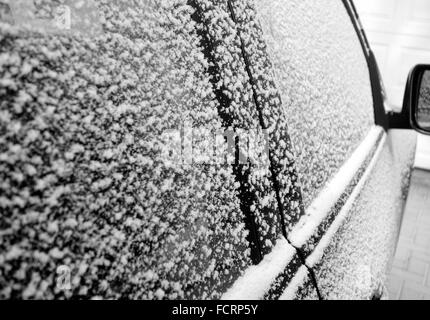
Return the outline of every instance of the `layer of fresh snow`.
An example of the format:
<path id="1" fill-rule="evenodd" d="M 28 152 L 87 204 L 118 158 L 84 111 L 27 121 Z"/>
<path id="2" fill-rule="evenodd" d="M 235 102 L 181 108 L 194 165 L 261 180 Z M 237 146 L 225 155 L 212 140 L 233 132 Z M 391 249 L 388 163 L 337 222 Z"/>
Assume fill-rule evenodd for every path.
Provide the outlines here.
<path id="1" fill-rule="evenodd" d="M 269 290 L 271 285 L 279 274 L 283 272 L 288 264 L 293 258 L 297 251 L 283 238 L 278 240 L 271 253 L 267 254 L 262 261 L 257 265 L 249 267 L 246 271 L 222 297 L 223 300 L 253 300 L 262 299 L 265 293 Z"/>
<path id="2" fill-rule="evenodd" d="M 286 289 L 279 298 L 279 300 L 294 300 L 297 296 L 298 291 L 300 287 L 304 284 L 305 280 L 307 280 L 308 276 L 308 270 L 306 266 L 301 266 L 290 282 L 287 288 Z"/>
<path id="3" fill-rule="evenodd" d="M 117 1 L 96 0 L 97 10 L 103 29 L 102 33 L 61 32 L 27 29 L 19 23 L 13 26 L 0 22 L 0 220 L 1 228 L 0 255 L 0 298 L 89 298 L 93 297 L 141 299 L 218 298 L 251 263 L 249 246 L 232 167 L 223 163 L 203 164 L 166 163 L 165 155 L 171 150 L 162 135 L 172 129 L 181 130 L 185 121 L 212 133 L 220 132 L 222 126 L 208 71 L 208 63 L 203 54 L 197 28 L 186 0 L 136 1 L 131 9 L 129 0 Z M 243 67 L 236 31 L 224 9 L 210 14 L 210 19 L 225 38 L 219 52 L 226 73 L 223 78 L 234 101 L 230 113 L 246 130 L 259 127 L 257 110 L 252 103 L 250 85 Z M 274 198 L 267 169 L 260 175 L 254 173 L 252 187 L 271 200 L 264 209 L 273 208 Z M 71 272 L 71 290 L 57 289 L 57 267 L 65 265 Z M 276 226 L 265 223 L 263 231 L 276 234 Z M 42 0 L 49 10 L 58 5 L 58 1 Z M 225 154 L 228 146 L 221 140 L 219 150 Z M 255 212 L 263 220 L 261 209 L 261 205 Z M 276 216 L 275 210 L 266 211 Z"/>
<path id="4" fill-rule="evenodd" d="M 274 69 L 286 114 L 288 118 L 288 129 L 292 142 L 296 159 L 296 165 L 302 190 L 304 206 L 308 206 L 358 146 L 374 123 L 373 104 L 368 67 L 358 38 L 342 1 L 332 0 L 254 0 L 260 18 L 268 48 L 274 65 Z M 295 227 L 293 222 L 288 228 Z"/>

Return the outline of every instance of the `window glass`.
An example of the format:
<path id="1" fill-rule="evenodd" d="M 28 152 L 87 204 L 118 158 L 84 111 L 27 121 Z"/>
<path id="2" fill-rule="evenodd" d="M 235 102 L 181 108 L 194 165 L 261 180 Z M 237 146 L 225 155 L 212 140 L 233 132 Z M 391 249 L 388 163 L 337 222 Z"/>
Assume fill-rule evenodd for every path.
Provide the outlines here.
<path id="1" fill-rule="evenodd" d="M 191 18 L 192 10 L 185 0 L 159 1 L 100 0 L 87 2 L 87 7 L 82 9 L 83 1 L 22 1 L 1 1 L 0 44 L 0 282 L 0 297 L 49 298 L 56 297 L 153 298 L 217 298 L 251 262 L 245 226 L 232 165 L 225 162 L 227 143 L 216 135 L 224 126 L 218 114 L 218 106 L 208 74 L 208 63 L 201 50 L 195 22 Z"/>
<path id="2" fill-rule="evenodd" d="M 341 1 L 333 0 L 324 1 L 314 0 L 260 0 L 255 2 L 266 40 L 273 63 L 282 100 L 288 118 L 289 130 L 297 161 L 297 168 L 302 189 L 304 205 L 308 206 L 314 198 L 350 155 L 364 137 L 374 122 L 373 115 L 373 104 L 367 64 L 357 36 L 346 10 Z"/>

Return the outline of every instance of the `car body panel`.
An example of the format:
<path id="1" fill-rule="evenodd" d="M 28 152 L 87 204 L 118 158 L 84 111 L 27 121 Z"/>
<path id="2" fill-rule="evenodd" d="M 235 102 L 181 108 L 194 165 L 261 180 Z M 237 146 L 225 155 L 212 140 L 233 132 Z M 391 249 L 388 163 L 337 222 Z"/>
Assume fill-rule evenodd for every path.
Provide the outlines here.
<path id="1" fill-rule="evenodd" d="M 385 282 L 398 240 L 404 207 L 409 187 L 411 168 L 413 163 L 416 141 L 416 133 L 410 130 L 390 130 L 378 158 L 359 193 L 354 200 L 350 208 L 340 218 L 339 226 L 325 235 L 328 239 L 323 240 L 321 246 L 317 246 L 314 257 L 309 257 L 307 263 L 315 272 L 316 279 L 323 299 L 366 299 L 379 298 L 383 295 Z"/>

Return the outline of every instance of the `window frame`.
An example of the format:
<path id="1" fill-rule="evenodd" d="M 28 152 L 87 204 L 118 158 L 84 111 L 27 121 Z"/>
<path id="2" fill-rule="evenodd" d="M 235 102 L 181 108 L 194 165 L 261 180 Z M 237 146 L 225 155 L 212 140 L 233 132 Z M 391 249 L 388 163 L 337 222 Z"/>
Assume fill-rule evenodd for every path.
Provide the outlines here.
<path id="1" fill-rule="evenodd" d="M 353 0 L 342 0 L 343 3 L 347 12 L 350 17 L 351 21 L 361 45 L 368 67 L 373 99 L 374 118 L 375 124 L 383 127 L 386 132 L 389 127 L 388 118 L 385 109 L 386 100 L 387 100 L 385 88 L 374 52 L 372 50 L 364 29 L 360 20 L 359 15 L 354 4 Z"/>

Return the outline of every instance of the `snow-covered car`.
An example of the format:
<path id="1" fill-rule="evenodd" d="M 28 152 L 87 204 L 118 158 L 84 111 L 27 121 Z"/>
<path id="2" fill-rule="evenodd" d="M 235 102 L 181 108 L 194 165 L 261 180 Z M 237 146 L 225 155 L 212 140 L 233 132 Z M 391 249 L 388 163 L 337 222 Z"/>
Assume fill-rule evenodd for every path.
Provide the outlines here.
<path id="1" fill-rule="evenodd" d="M 352 2 L 348 0 L 87 0 L 0 0 L 0 298 L 259 299 L 376 299 L 384 296 L 384 279 L 395 249 L 417 140 L 412 127 L 421 128 L 415 118 L 416 91 L 425 68 L 417 69 L 411 79 L 402 114 L 384 112 L 385 95 L 376 62 Z"/>

